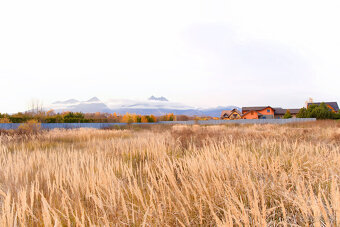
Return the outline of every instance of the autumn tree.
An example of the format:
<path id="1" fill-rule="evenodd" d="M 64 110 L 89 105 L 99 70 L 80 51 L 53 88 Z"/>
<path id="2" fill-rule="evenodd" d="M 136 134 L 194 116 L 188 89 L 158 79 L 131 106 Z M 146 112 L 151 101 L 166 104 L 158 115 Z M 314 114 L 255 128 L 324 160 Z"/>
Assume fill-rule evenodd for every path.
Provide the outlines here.
<path id="1" fill-rule="evenodd" d="M 50 109 L 50 110 L 46 112 L 47 117 L 48 116 L 52 116 L 55 115 L 55 111 L 52 109 Z"/>
<path id="2" fill-rule="evenodd" d="M 134 120 L 132 114 L 128 113 L 126 113 L 123 117 L 122 121 L 124 122 L 122 123 L 128 123 L 129 124 L 134 122 Z"/>
<path id="3" fill-rule="evenodd" d="M 134 114 L 133 117 L 133 122 L 136 123 L 141 123 L 141 115 L 138 115 Z"/>
<path id="4" fill-rule="evenodd" d="M 0 118 L 0 123 L 11 123 L 10 119 L 6 117 L 2 118 Z"/>
<path id="5" fill-rule="evenodd" d="M 118 117 L 116 113 L 112 113 L 114 114 L 109 114 L 107 117 L 109 122 L 119 122 L 119 115 Z"/>
<path id="6" fill-rule="evenodd" d="M 148 120 L 146 116 L 142 116 L 141 119 L 141 123 L 148 123 Z"/>
<path id="7" fill-rule="evenodd" d="M 175 119 L 175 117 L 173 113 L 168 113 L 170 114 L 167 114 L 162 117 L 161 116 L 162 121 L 174 121 Z"/>
<path id="8" fill-rule="evenodd" d="M 153 122 L 157 122 L 157 120 L 155 116 L 154 115 L 150 115 L 149 117 L 148 115 L 148 122 L 153 123 Z"/>

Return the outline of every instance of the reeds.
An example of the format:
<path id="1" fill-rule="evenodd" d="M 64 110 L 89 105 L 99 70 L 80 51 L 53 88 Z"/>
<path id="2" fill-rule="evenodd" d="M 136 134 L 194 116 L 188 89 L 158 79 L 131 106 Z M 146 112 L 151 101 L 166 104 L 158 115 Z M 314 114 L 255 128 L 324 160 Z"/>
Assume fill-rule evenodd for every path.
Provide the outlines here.
<path id="1" fill-rule="evenodd" d="M 178 126 L 168 127 L 163 130 L 93 130 L 89 129 L 73 130 L 55 130 L 46 132 L 24 139 L 9 138 L 17 135 L 0 135 L 0 226 L 7 226 L 116 226 L 230 226 L 234 225 L 251 226 L 290 226 L 298 225 L 333 226 L 340 225 L 340 148 L 340 129 L 338 124 L 316 124 L 279 126 L 267 125 L 241 126 Z"/>

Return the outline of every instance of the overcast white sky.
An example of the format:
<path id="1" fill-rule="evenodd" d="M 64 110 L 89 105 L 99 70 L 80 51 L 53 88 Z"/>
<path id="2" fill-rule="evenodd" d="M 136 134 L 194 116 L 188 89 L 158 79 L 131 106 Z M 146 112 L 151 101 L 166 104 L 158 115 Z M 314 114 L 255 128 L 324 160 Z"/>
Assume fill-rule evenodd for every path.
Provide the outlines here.
<path id="1" fill-rule="evenodd" d="M 241 107 L 247 105 L 267 105 L 287 107 L 301 107 L 309 96 L 318 101 L 340 101 L 340 1 L 288 1 L 200 1 L 196 0 L 146 1 L 103 1 L 70 0 L 46 1 L 24 0 L 22 1 L 0 1 L 0 112 L 14 112 L 26 110 L 29 102 L 32 98 L 41 99 L 46 104 L 58 100 L 73 98 L 85 100 L 95 95 L 103 100 L 114 98 L 145 99 L 152 95 L 165 96 L 170 100 L 198 106 L 236 105 Z"/>

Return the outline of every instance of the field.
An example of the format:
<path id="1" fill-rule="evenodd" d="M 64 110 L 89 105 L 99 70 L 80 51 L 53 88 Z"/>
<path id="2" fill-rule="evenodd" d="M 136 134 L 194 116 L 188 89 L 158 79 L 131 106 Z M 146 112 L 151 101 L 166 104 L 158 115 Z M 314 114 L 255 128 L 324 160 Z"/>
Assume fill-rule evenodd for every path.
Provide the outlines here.
<path id="1" fill-rule="evenodd" d="M 76 130 L 56 130 L 32 133 L 2 131 L 0 137 L 0 226 L 147 226 L 290 226 L 295 225 L 340 226 L 340 123 L 333 121 L 320 121 L 311 123 L 283 125 L 180 126 L 156 126 L 145 128 L 133 128 L 109 130 L 82 129 Z"/>

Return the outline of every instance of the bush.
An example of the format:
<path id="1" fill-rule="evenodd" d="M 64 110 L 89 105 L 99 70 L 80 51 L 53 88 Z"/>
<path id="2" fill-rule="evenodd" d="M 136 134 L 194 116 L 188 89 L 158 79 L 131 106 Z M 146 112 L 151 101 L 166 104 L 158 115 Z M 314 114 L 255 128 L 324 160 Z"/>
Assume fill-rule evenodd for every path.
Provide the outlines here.
<path id="1" fill-rule="evenodd" d="M 2 118 L 0 118 L 0 123 L 11 123 L 10 119 L 6 117 Z"/>
<path id="2" fill-rule="evenodd" d="M 25 123 L 21 124 L 18 129 L 18 131 L 19 131 L 26 134 L 36 134 L 40 132 L 41 128 L 41 124 L 36 120 L 30 120 Z"/>
<path id="3" fill-rule="evenodd" d="M 22 113 L 18 112 L 20 113 L 14 114 L 9 116 L 10 121 L 13 123 L 24 123 L 28 121 L 33 119 L 33 117 L 28 114 Z"/>

